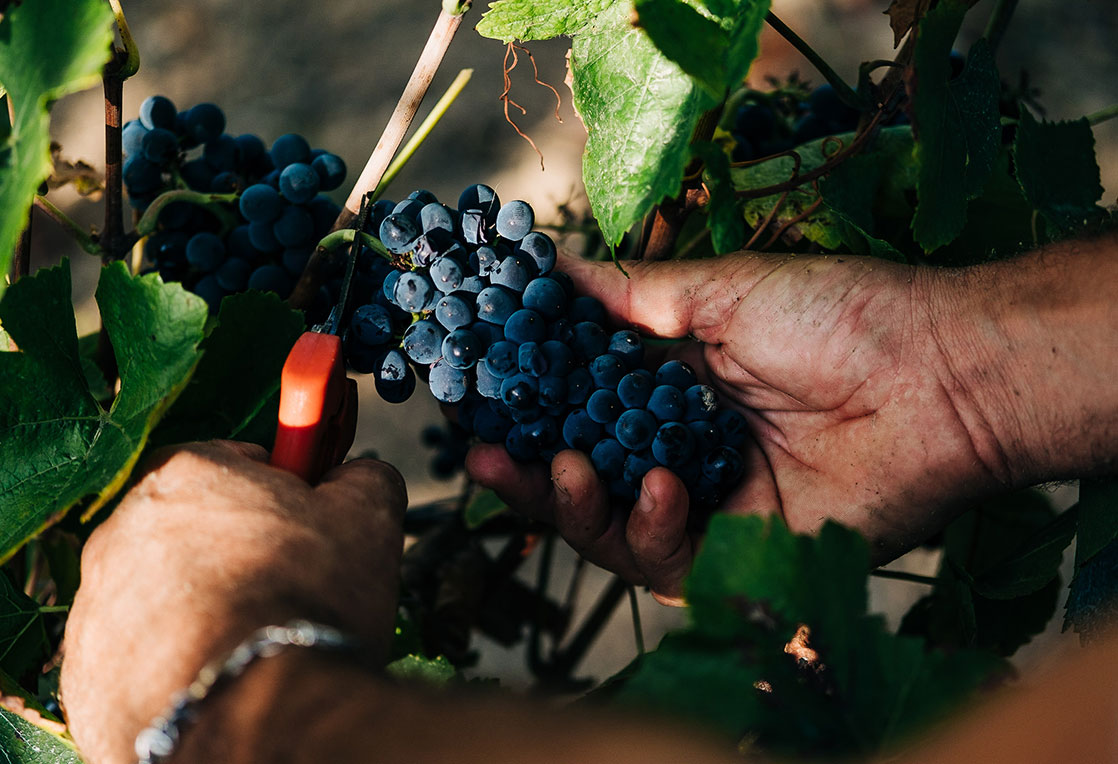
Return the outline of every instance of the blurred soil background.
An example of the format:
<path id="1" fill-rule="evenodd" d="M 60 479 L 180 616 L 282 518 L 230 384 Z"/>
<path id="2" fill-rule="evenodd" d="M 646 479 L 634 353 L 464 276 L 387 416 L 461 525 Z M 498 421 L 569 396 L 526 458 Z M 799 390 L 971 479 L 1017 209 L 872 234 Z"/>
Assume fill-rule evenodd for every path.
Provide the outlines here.
<path id="1" fill-rule="evenodd" d="M 141 71 L 125 85 L 124 119 L 134 118 L 143 99 L 157 93 L 170 97 L 180 109 L 210 100 L 225 109 L 228 133 L 256 133 L 268 143 L 288 131 L 304 134 L 312 145 L 340 154 L 350 170 L 346 185 L 334 194 L 339 203 L 362 168 L 404 86 L 437 13 L 438 0 L 322 0 L 312 4 L 293 0 L 124 0 L 125 12 L 141 50 Z M 564 85 L 566 39 L 530 44 L 542 78 L 560 90 L 562 123 L 555 121 L 555 95 L 534 82 L 526 59 L 513 74 L 512 98 L 527 109 L 527 114 L 511 113 L 544 153 L 546 172 L 532 148 L 506 123 L 501 104 L 503 44 L 479 37 L 473 29 L 485 8 L 483 1 L 470 10 L 431 89 L 416 123 L 462 68 L 474 68 L 472 82 L 386 194 L 395 200 L 422 186 L 453 205 L 462 187 L 479 181 L 494 186 L 503 199 L 523 198 L 535 207 L 538 222 L 559 222 L 561 204 L 577 212 L 587 207 L 579 177 L 584 134 Z M 1013 83 L 1026 70 L 1049 119 L 1075 118 L 1118 101 L 1118 62 L 1113 41 L 1118 38 L 1118 7 L 1113 0 L 1033 0 L 1021 4 L 998 55 L 1003 77 Z M 893 42 L 883 0 L 774 0 L 773 10 L 853 83 L 859 61 L 893 57 Z M 433 399 L 421 391 L 405 404 L 394 406 L 380 402 L 370 383 L 361 385 L 361 414 L 354 454 L 371 451 L 397 465 L 406 477 L 413 507 L 458 493 L 460 482 L 433 480 L 427 466 L 433 453 L 420 444 L 419 431 L 442 418 Z M 65 156 L 103 168 L 103 99 L 98 89 L 64 99 L 54 107 L 53 133 Z M 92 296 L 98 267 L 36 212 L 32 268 L 72 258 L 80 334 L 94 331 L 99 324 Z M 577 673 L 601 679 L 624 666 L 635 654 L 632 619 L 624 601 Z M 822 81 L 806 61 L 766 27 L 761 56 L 750 75 L 752 85 L 764 88 L 766 76 L 784 77 L 794 70 L 815 85 Z M 494 676 L 514 687 L 531 683 L 521 650 L 483 644 L 476 676 Z M 926 588 L 906 582 L 873 579 L 870 607 L 885 612 L 892 626 Z M 1106 205 L 1114 205 L 1118 187 L 1118 120 L 1095 128 Z M 683 622 L 681 611 L 661 607 L 643 592 L 639 598 L 646 644 L 652 648 L 664 631 Z M 100 227 L 100 207 L 65 189 L 52 193 L 53 200 L 82 223 Z M 934 576 L 937 555 L 919 549 L 890 567 Z M 993 2 L 985 0 L 972 13 L 958 46 L 963 51 L 980 34 Z M 576 625 L 610 578 L 596 569 L 585 581 Z M 1047 635 L 1023 651 L 1025 664 L 1048 651 L 1058 636 L 1059 615 Z M 574 555 L 563 546 L 552 592 L 559 597 L 573 568 Z M 1065 505 L 1075 498 L 1075 488 L 1062 488 L 1056 498 Z M 524 570 L 526 580 L 534 580 L 535 559 Z"/>

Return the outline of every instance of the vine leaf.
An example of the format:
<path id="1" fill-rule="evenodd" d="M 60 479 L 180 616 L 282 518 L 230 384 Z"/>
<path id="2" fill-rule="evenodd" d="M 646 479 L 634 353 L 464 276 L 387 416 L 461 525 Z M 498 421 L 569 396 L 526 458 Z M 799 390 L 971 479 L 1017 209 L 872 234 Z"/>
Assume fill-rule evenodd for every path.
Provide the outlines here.
<path id="1" fill-rule="evenodd" d="M 0 750 L 7 756 L 6 761 L 16 764 L 82 764 L 82 760 L 75 746 L 67 739 L 57 732 L 48 730 L 34 724 L 20 716 L 0 708 Z"/>
<path id="2" fill-rule="evenodd" d="M 6 574 L 0 572 L 0 670 L 11 676 L 19 677 L 43 660 L 48 643 L 44 623 L 37 603 L 13 585 Z"/>
<path id="3" fill-rule="evenodd" d="M 102 66 L 108 61 L 111 52 L 113 13 L 103 0 L 30 0 L 7 10 L 0 21 L 0 83 L 7 92 L 14 111 L 12 126 L 0 145 L 0 274 L 7 273 L 16 244 L 27 223 L 31 204 L 38 187 L 52 172 L 49 131 L 49 108 L 51 103 L 64 95 L 91 87 L 98 82 Z M 0 277 L 0 296 L 5 290 L 5 280 Z"/>
<path id="4" fill-rule="evenodd" d="M 505 513 L 508 509 L 507 504 L 497 496 L 493 490 L 483 490 L 469 502 L 464 511 L 463 521 L 468 529 L 473 530 L 479 528 L 492 518 Z"/>
<path id="5" fill-rule="evenodd" d="M 658 710 L 712 725 L 736 743 L 748 731 L 769 754 L 869 754 L 889 745 L 915 728 L 939 718 L 1003 665 L 991 655 L 965 650 L 950 654 L 928 649 L 921 640 L 887 633 L 882 618 L 867 615 L 866 572 L 870 560 L 867 544 L 857 533 L 828 522 L 815 537 L 793 535 L 777 518 L 715 516 L 687 584 L 691 621 L 689 630 L 666 637 L 659 648 L 629 667 L 615 700 Z M 818 665 L 806 672 L 783 649 L 801 623 L 810 626 L 810 648 L 818 653 Z M 756 687 L 761 678 L 771 687 L 771 700 Z"/>
<path id="6" fill-rule="evenodd" d="M 281 371 L 288 353 L 305 327 L 303 317 L 272 293 L 253 291 L 227 297 L 222 301 L 216 323 L 202 344 L 202 360 L 184 391 L 167 412 L 150 437 L 153 446 L 219 438 L 247 439 L 270 448 L 274 439 L 276 418 L 272 417 L 268 428 L 257 434 L 249 426 L 278 395 Z"/>
<path id="7" fill-rule="evenodd" d="M 93 497 L 83 516 L 87 518 L 119 492 L 140 455 L 154 425 L 183 390 L 198 362 L 207 310 L 204 302 L 177 284 L 166 285 L 155 275 L 132 278 L 121 262 L 103 268 L 96 295 L 104 327 L 113 347 L 121 379 L 121 389 L 107 412 L 90 393 L 80 358 L 72 306 L 69 268 L 67 262 L 16 282 L 0 304 L 0 320 L 21 351 L 0 353 L 0 463 L 6 465 L 0 476 L 0 558 L 7 559 L 25 542 L 83 500 Z"/>
<path id="8" fill-rule="evenodd" d="M 901 632 L 921 635 L 944 648 L 975 647 L 1008 656 L 1044 629 L 1057 605 L 1061 583 L 1058 570 L 1067 541 L 1067 527 L 1075 518 L 1056 517 L 1046 496 L 1036 491 L 1024 491 L 989 500 L 955 520 L 944 532 L 944 558 L 933 593 L 917 602 L 903 620 Z M 1016 573 L 1024 574 L 1020 580 L 1009 579 Z"/>
<path id="9" fill-rule="evenodd" d="M 1118 617 L 1118 479 L 1096 479 L 1081 479 L 1078 507 L 1078 524 L 1075 574 L 1071 583 L 1065 616 L 1064 630 L 1072 626 L 1085 642 Z"/>
<path id="10" fill-rule="evenodd" d="M 966 10 L 966 5 L 954 0 L 942 3 L 928 13 L 920 24 L 914 55 L 915 76 L 914 129 L 917 137 L 916 154 L 919 165 L 917 192 L 918 201 L 912 227 L 915 240 L 928 253 L 952 241 L 964 228 L 967 217 L 967 201 L 981 195 L 999 153 L 1001 130 L 999 110 L 1000 82 L 992 51 L 984 39 L 979 39 L 969 51 L 965 68 L 957 78 L 951 79 L 950 52 Z"/>
<path id="11" fill-rule="evenodd" d="M 888 8 L 884 13 L 889 16 L 890 24 L 894 34 L 894 47 L 896 48 L 905 36 L 927 12 L 933 0 L 892 0 Z"/>
<path id="12" fill-rule="evenodd" d="M 483 36 L 503 42 L 543 40 L 562 35 L 572 35 L 578 32 L 605 9 L 614 4 L 618 0 L 498 0 L 489 4 L 489 9 L 475 27 L 477 32 Z"/>
<path id="13" fill-rule="evenodd" d="M 409 654 L 387 664 L 385 670 L 388 675 L 398 680 L 419 682 L 435 686 L 443 686 L 452 681 L 457 675 L 456 668 L 442 655 L 430 659 L 420 654 Z"/>
<path id="14" fill-rule="evenodd" d="M 631 26 L 629 3 L 617 2 L 590 22 L 573 40 L 570 62 L 574 103 L 587 129 L 588 137 L 583 160 L 583 177 L 590 204 L 608 245 L 616 246 L 630 228 L 664 198 L 678 195 L 684 170 L 690 159 L 689 143 L 699 117 L 709 98 L 679 66 L 665 58 L 642 31 Z"/>
<path id="15" fill-rule="evenodd" d="M 759 50 L 759 35 L 770 5 L 769 0 L 730 0 L 706 5 L 708 12 L 704 14 L 685 0 L 636 0 L 637 25 L 644 29 L 652 41 L 667 58 L 675 62 L 711 96 L 713 105 L 722 100 L 728 89 L 737 85 L 743 80 Z"/>
<path id="16" fill-rule="evenodd" d="M 1094 148 L 1094 136 L 1086 118 L 1068 122 L 1038 122 L 1027 109 L 1022 108 L 1014 143 L 1013 154 L 1018 181 L 1027 200 L 1043 217 L 1045 221 L 1058 235 L 1066 236 L 1080 229 L 1103 212 L 1096 204 L 1103 194 Z"/>

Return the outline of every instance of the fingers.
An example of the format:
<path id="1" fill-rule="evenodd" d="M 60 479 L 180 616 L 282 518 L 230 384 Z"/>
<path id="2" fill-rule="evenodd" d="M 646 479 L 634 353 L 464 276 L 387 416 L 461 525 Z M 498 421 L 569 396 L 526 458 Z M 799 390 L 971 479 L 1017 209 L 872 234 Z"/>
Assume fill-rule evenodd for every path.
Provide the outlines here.
<path id="1" fill-rule="evenodd" d="M 644 333 L 667 338 L 678 338 L 691 334 L 705 342 L 718 342 L 740 298 L 781 263 L 778 259 L 763 256 L 741 254 L 703 260 L 641 262 L 625 263 L 629 278 L 614 263 L 586 261 L 580 258 L 563 257 L 562 269 L 574 279 L 578 292 L 598 298 L 616 321 L 635 326 Z"/>
<path id="2" fill-rule="evenodd" d="M 688 508 L 689 501 L 686 489 L 680 480 L 667 469 L 655 468 L 644 477 L 639 498 L 630 515 L 626 528 L 626 540 L 636 565 L 643 575 L 654 597 L 663 604 L 677 606 L 684 605 L 682 586 L 683 581 L 690 571 L 694 554 L 694 542 L 687 530 Z"/>
<path id="3" fill-rule="evenodd" d="M 532 519 L 549 523 L 553 522 L 552 501 L 553 488 L 548 470 L 544 465 L 537 463 L 525 464 L 517 463 L 509 457 L 503 446 L 495 444 L 481 444 L 469 449 L 466 460 L 466 469 L 472 479 L 481 485 L 494 490 L 501 499 L 516 511 Z"/>

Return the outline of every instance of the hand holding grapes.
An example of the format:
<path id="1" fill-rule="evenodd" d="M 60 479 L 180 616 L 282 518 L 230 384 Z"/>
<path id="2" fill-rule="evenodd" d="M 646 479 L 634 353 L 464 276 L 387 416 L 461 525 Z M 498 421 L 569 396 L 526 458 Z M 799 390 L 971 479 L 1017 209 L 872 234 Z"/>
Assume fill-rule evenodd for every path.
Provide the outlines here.
<path id="1" fill-rule="evenodd" d="M 794 531 L 812 530 L 831 518 L 858 529 L 871 540 L 877 561 L 890 559 L 942 527 L 964 501 L 1006 485 L 1012 478 L 993 432 L 985 425 L 992 413 L 980 410 L 958 385 L 940 343 L 935 289 L 928 271 L 860 257 L 782 257 L 742 254 L 713 260 L 627 264 L 629 279 L 613 266 L 569 259 L 560 266 L 571 275 L 580 291 L 600 298 L 615 321 L 655 337 L 684 339 L 669 352 L 687 360 L 720 395 L 720 405 L 739 409 L 750 425 L 752 442 L 744 446 L 745 478 L 719 509 L 734 513 L 779 513 Z M 474 449 L 467 464 L 476 480 L 497 489 L 515 508 L 555 524 L 567 541 L 588 559 L 652 588 L 662 601 L 677 602 L 699 538 L 688 526 L 688 496 L 677 477 L 661 467 L 648 473 L 632 514 L 611 505 L 586 456 L 570 450 L 557 456 L 550 471 L 513 464 L 501 449 L 484 446 Z"/>

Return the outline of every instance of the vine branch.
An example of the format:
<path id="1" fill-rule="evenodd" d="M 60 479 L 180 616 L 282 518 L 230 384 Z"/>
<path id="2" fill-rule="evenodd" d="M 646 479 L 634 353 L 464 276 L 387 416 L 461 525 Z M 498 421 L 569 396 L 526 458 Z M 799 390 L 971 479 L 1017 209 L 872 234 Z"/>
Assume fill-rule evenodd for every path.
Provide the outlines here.
<path id="1" fill-rule="evenodd" d="M 1007 29 L 1013 14 L 1020 0 L 998 0 L 997 4 L 992 12 L 983 36 L 988 42 L 992 53 L 996 53 L 998 47 Z"/>
<path id="2" fill-rule="evenodd" d="M 87 231 L 44 196 L 36 195 L 33 205 L 62 227 L 67 233 L 73 237 L 78 244 L 86 253 L 99 256 L 104 253 L 98 236 Z"/>
<path id="3" fill-rule="evenodd" d="M 1090 126 L 1096 126 L 1112 119 L 1118 117 L 1118 104 L 1112 104 L 1112 105 L 1100 110 L 1087 115 L 1085 118 Z"/>
<path id="4" fill-rule="evenodd" d="M 853 108 L 859 108 L 861 103 L 860 97 L 815 50 L 774 14 L 770 11 L 766 15 L 766 22 L 811 63 L 814 68 L 834 87 L 841 100 Z"/>
<path id="5" fill-rule="evenodd" d="M 935 586 L 938 582 L 936 578 L 912 573 L 904 571 L 900 571 L 881 569 L 870 570 L 870 575 L 886 579 L 900 580 L 915 583 L 931 586 Z"/>

